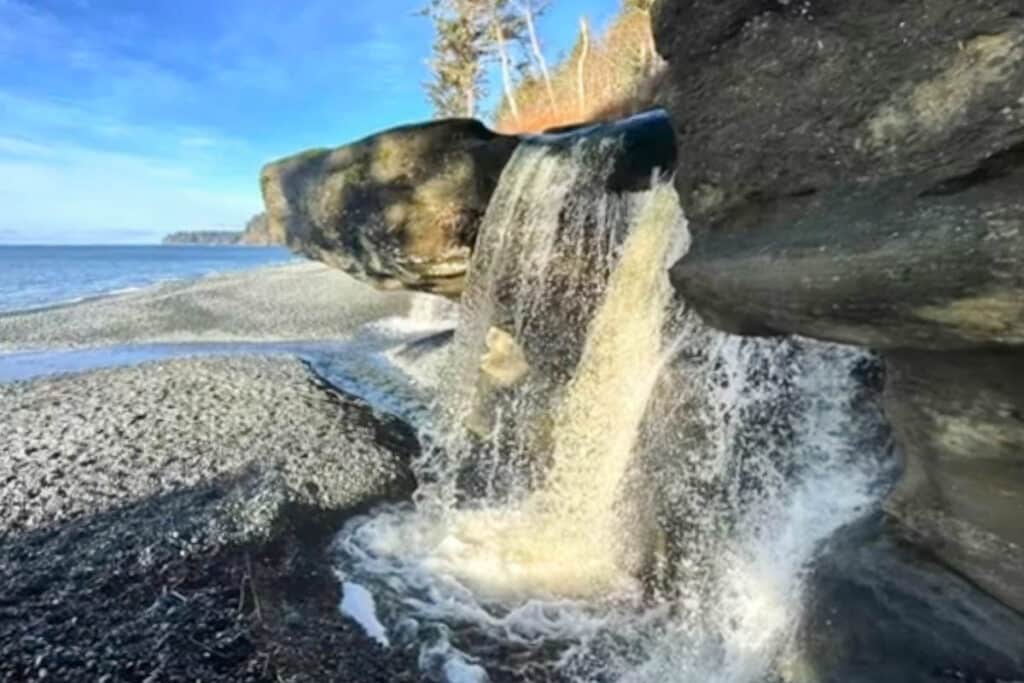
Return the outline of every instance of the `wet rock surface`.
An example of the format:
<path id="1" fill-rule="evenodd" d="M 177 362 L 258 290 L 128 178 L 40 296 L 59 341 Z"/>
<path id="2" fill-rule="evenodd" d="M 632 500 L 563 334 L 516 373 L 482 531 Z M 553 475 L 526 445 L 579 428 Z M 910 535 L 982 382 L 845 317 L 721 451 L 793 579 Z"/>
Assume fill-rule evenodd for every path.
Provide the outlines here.
<path id="1" fill-rule="evenodd" d="M 182 360 L 0 386 L 0 414 L 4 415 L 5 437 L 0 449 L 0 622 L 0 680 L 133 681 L 184 680 L 223 681 L 415 680 L 415 663 L 399 653 L 386 653 L 338 611 L 338 587 L 326 550 L 342 519 L 380 500 L 405 497 L 415 485 L 406 464 L 419 448 L 408 426 L 322 384 L 298 361 L 240 357 Z"/>
<path id="2" fill-rule="evenodd" d="M 335 149 L 312 150 L 267 164 L 261 172 L 261 183 L 271 237 L 283 237 L 289 246 L 384 289 L 403 288 L 456 297 L 461 291 L 477 229 L 503 168 L 520 141 L 517 137 L 496 134 L 477 120 L 452 119 L 394 128 Z"/>
<path id="3" fill-rule="evenodd" d="M 920 544 L 993 595 L 1024 614 L 1024 407 L 1024 354 L 1003 352 L 941 353 L 904 351 L 887 353 L 886 409 L 903 447 L 906 468 L 900 487 L 888 501 L 888 509 L 904 523 Z"/>
<path id="4" fill-rule="evenodd" d="M 974 586 L 979 604 L 988 599 L 978 587 L 1011 608 L 1024 611 L 1024 543 L 1020 524 L 1024 483 L 1019 475 L 1024 434 L 1024 397 L 1019 390 L 1024 333 L 1024 16 L 1016 0 L 989 0 L 967 4 L 946 0 L 835 2 L 828 0 L 661 0 L 653 12 L 657 47 L 669 63 L 664 101 L 676 125 L 681 159 L 676 185 L 693 233 L 693 247 L 671 270 L 673 284 L 707 321 L 731 332 L 762 335 L 797 334 L 882 349 L 887 365 L 886 410 L 905 460 L 905 475 L 888 507 L 903 538 Z"/>
<path id="5" fill-rule="evenodd" d="M 902 536 L 902 531 L 879 513 L 838 533 L 823 550 L 809 579 L 810 588 L 800 640 L 804 648 L 788 677 L 795 683 L 935 683 L 945 681 L 994 682 L 1024 679 L 1024 617 L 992 598 L 982 595 L 963 577 L 949 572 L 942 562 Z"/>
<path id="6" fill-rule="evenodd" d="M 594 157 L 602 154 L 600 145 L 611 145 L 614 152 L 604 180 L 604 190 L 617 194 L 649 190 L 656 179 L 669 177 L 677 162 L 674 133 L 668 115 L 662 109 L 650 109 L 616 121 L 576 126 L 523 139 L 523 144 L 541 146 L 550 151 L 567 155 L 581 152 L 580 142 L 584 141 Z"/>

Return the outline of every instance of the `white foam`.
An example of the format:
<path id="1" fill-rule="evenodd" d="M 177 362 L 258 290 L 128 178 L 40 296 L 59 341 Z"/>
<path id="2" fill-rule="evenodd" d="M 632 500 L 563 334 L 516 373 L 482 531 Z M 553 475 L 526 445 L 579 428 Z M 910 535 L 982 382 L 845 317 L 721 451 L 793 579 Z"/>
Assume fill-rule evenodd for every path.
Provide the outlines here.
<path id="1" fill-rule="evenodd" d="M 434 444 L 417 464 L 421 485 L 414 505 L 390 507 L 349 523 L 337 539 L 345 573 L 382 588 L 376 594 L 417 624 L 411 637 L 420 639 L 422 669 L 450 679 L 449 670 L 485 676 L 491 662 L 474 658 L 462 633 L 527 652 L 567 678 L 585 681 L 754 683 L 777 671 L 801 619 L 805 570 L 824 538 L 874 505 L 884 467 L 872 435 L 881 423 L 851 372 L 864 356 L 850 349 L 798 340 L 747 340 L 711 330 L 672 296 L 662 264 L 676 257 L 685 230 L 670 185 L 634 197 L 576 196 L 574 183 L 600 187 L 600 163 L 525 149 L 509 164 L 481 230 L 449 362 L 443 372 L 430 371 L 439 397 Z M 578 342 L 579 359 L 572 376 L 558 382 L 529 368 L 487 395 L 479 366 L 497 327 L 515 343 L 543 342 L 521 352 L 529 363 Z M 492 399 L 491 430 L 470 436 L 461 426 Z M 482 498 L 462 497 L 460 479 L 469 467 L 482 482 Z M 386 361 L 397 366 L 402 355 L 389 354 Z"/>
<path id="2" fill-rule="evenodd" d="M 387 635 L 387 630 L 377 617 L 375 601 L 372 594 L 362 585 L 346 580 L 343 584 L 343 597 L 340 607 L 341 612 L 359 623 L 367 635 L 384 647 L 390 647 L 390 642 Z"/>
<path id="3" fill-rule="evenodd" d="M 444 675 L 447 683 L 487 683 L 490 679 L 485 669 L 478 665 L 470 663 L 460 656 L 454 655 L 444 663 Z"/>

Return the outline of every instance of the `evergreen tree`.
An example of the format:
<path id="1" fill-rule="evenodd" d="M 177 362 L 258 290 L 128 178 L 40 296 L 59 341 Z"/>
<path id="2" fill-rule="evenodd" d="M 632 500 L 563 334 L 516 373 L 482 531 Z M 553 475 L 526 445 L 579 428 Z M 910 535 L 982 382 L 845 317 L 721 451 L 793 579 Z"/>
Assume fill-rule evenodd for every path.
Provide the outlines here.
<path id="1" fill-rule="evenodd" d="M 422 13 L 434 22 L 435 38 L 429 63 L 433 77 L 426 85 L 428 95 L 438 117 L 455 116 L 476 116 L 480 101 L 486 96 L 486 66 L 489 60 L 495 59 L 500 63 L 506 93 L 510 91 L 513 60 L 511 51 L 514 46 L 522 46 L 525 40 L 526 25 L 521 16 L 510 8 L 510 0 L 431 0 Z"/>
<path id="2" fill-rule="evenodd" d="M 425 86 L 438 117 L 460 116 L 475 117 L 479 101 L 485 96 L 484 62 L 493 38 L 487 19 L 488 3 L 484 0 L 430 0 L 430 4 L 422 12 L 434 22 L 435 35 L 430 64 L 433 79 Z"/>

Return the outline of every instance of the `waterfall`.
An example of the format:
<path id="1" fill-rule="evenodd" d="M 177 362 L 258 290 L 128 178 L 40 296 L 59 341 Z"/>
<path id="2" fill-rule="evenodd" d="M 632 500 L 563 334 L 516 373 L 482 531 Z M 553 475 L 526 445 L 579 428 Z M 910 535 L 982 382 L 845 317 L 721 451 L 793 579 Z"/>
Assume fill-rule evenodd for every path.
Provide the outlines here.
<path id="1" fill-rule="evenodd" d="M 394 646 L 417 647 L 424 673 L 436 680 L 527 680 L 739 682 L 778 677 L 800 657 L 791 640 L 799 621 L 803 573 L 821 540 L 874 505 L 886 476 L 887 436 L 869 385 L 861 380 L 873 360 L 854 350 L 802 340 L 739 339 L 707 328 L 672 291 L 666 271 L 688 246 L 686 224 L 670 182 L 652 168 L 638 168 L 622 183 L 622 158 L 634 125 L 646 131 L 663 123 L 657 117 L 556 139 L 541 139 L 522 144 L 505 171 L 483 222 L 446 365 L 436 376 L 437 400 L 424 436 L 432 446 L 416 466 L 421 485 L 412 504 L 384 508 L 350 522 L 338 536 L 338 575 L 373 589 Z"/>

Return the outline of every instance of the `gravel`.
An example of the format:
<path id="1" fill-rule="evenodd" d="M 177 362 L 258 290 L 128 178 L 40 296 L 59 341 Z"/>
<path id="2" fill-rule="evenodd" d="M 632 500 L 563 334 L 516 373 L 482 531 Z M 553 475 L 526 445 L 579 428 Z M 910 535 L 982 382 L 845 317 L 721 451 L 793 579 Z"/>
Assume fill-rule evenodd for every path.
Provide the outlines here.
<path id="1" fill-rule="evenodd" d="M 414 434 L 403 423 L 323 384 L 298 360 L 249 357 L 174 360 L 0 386 L 0 680 L 133 681 L 365 681 L 416 680 L 412 656 L 383 650 L 338 612 L 338 585 L 326 556 L 329 540 L 344 518 L 379 501 L 407 497 L 415 485 L 406 464 L 419 450 Z"/>

